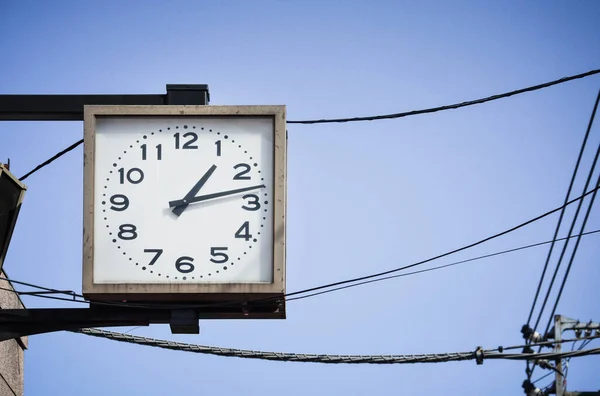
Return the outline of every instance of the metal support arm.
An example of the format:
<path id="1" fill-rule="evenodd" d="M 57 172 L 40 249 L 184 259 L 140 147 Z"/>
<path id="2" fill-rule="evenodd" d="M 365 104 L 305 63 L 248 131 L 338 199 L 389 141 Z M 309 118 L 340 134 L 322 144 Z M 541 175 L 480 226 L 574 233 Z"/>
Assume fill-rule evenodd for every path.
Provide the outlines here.
<path id="1" fill-rule="evenodd" d="M 208 84 L 168 84 L 166 88 L 167 94 L 150 94 L 128 95 L 113 94 L 103 95 L 66 95 L 62 94 L 38 95 L 0 95 L 0 120 L 27 121 L 83 121 L 83 113 L 84 105 L 207 105 L 210 101 Z"/>
<path id="2" fill-rule="evenodd" d="M 152 324 L 170 324 L 172 333 L 187 334 L 199 334 L 198 320 L 203 319 L 249 319 L 253 318 L 274 319 L 286 314 L 279 310 L 279 303 L 275 301 L 267 303 L 263 302 L 254 304 L 232 303 L 225 307 L 221 304 L 216 304 L 200 309 L 192 307 L 187 308 L 183 305 L 178 309 L 155 308 L 133 308 L 118 306 L 103 306 L 95 305 L 89 308 L 48 308 L 26 309 L 0 309 L 0 341 L 31 335 L 66 330 L 71 330 L 92 327 L 145 326 Z"/>

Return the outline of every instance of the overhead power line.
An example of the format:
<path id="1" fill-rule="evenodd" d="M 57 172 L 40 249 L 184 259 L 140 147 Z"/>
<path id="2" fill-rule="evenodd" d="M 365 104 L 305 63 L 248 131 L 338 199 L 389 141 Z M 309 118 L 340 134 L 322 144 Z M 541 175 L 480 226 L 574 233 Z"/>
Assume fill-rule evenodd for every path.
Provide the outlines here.
<path id="1" fill-rule="evenodd" d="M 571 253 L 571 256 L 560 287 L 552 310 L 546 328 L 546 333 L 548 332 L 558 305 L 574 260 L 577 251 L 579 246 L 580 241 L 580 237 L 578 237 L 575 242 L 575 245 Z M 592 196 L 587 210 L 583 221 L 581 227 L 582 231 L 586 225 L 597 194 L 597 189 Z M 600 186 L 600 174 L 597 182 L 597 186 Z M 600 146 L 599 148 L 599 154 L 600 152 Z"/>
<path id="2" fill-rule="evenodd" d="M 293 298 L 287 299 L 286 301 L 298 300 L 349 288 L 363 285 L 421 273 L 428 272 L 482 259 L 505 254 L 548 244 L 553 242 L 553 240 L 541 242 L 501 251 L 455 262 L 422 270 L 379 278 L 340 287 Z M 69 296 L 71 298 L 57 297 L 46 294 L 37 294 L 34 292 L 22 292 L 9 289 L 0 289 L 13 292 L 20 295 L 30 295 L 34 297 L 86 304 L 99 304 L 114 305 L 134 307 L 140 307 L 139 304 L 99 302 L 90 302 L 83 300 L 78 300 L 74 298 L 84 298 L 82 295 L 70 290 L 60 290 L 34 284 L 17 280 L 0 277 L 0 280 L 9 281 L 13 283 L 41 290 L 55 294 L 60 294 Z M 600 233 L 599 229 L 572 236 L 569 238 L 575 238 L 579 236 L 583 236 Z M 567 239 L 567 237 L 556 239 L 557 242 Z M 147 305 L 142 305 L 143 308 Z"/>
<path id="3" fill-rule="evenodd" d="M 563 246 L 554 272 L 536 322 L 534 328 L 537 329 L 547 303 L 558 272 L 570 241 L 567 241 Z M 600 155 L 600 144 L 599 142 L 594 158 L 587 176 L 583 191 L 587 190 L 593 177 L 598 159 Z M 572 235 L 574 229 L 580 213 L 584 201 L 583 199 L 578 202 L 572 222 L 568 232 L 568 236 Z M 573 250 L 566 274 L 557 299 L 556 304 L 558 304 L 558 299 L 559 299 L 574 258 L 579 242 L 576 241 L 575 249 Z M 587 211 L 585 215 L 581 230 L 583 231 L 595 200 L 596 192 L 593 192 Z M 600 90 L 589 121 L 588 127 L 588 131 L 591 129 L 600 99 Z M 596 187 L 600 186 L 600 174 L 595 185 Z M 553 321 L 554 310 L 550 316 L 549 324 Z M 550 326 L 546 330 L 547 332 Z"/>
<path id="4" fill-rule="evenodd" d="M 302 299 L 346 289 L 377 282 L 403 277 L 432 271 L 454 266 L 482 259 L 501 255 L 534 247 L 540 246 L 568 239 L 567 237 L 565 237 L 523 246 L 498 252 L 475 257 L 473 258 L 462 260 L 447 264 L 401 274 L 393 275 L 361 282 L 326 290 L 288 299 L 285 301 L 290 301 Z M 583 236 L 600 232 L 600 230 L 596 230 L 580 234 Z M 580 235 L 575 235 L 568 237 L 570 238 L 574 238 Z"/>
<path id="5" fill-rule="evenodd" d="M 542 304 L 535 324 L 534 329 L 538 328 L 557 276 L 570 241 L 571 240 L 567 240 L 562 249 L 544 299 Z M 579 239 L 577 239 L 573 250 L 561 285 L 553 308 L 548 320 L 546 328 L 543 334 L 547 334 L 553 321 L 556 310 L 577 251 L 579 246 Z M 600 98 L 600 91 L 599 91 L 589 120 L 587 129 L 578 160 L 578 164 L 584 149 L 587 138 L 592 127 Z M 583 191 L 586 191 L 592 179 L 600 153 L 600 143 L 596 150 L 593 162 L 590 167 Z M 579 201 L 568 232 L 568 236 L 571 236 L 577 222 L 584 200 Z M 596 191 L 594 191 L 590 201 L 582 224 L 580 233 L 584 230 L 596 197 Z M 527 364 L 526 371 L 528 379 L 530 379 L 535 370 L 537 363 L 534 363 L 530 370 L 528 362 Z M 576 166 L 566 198 L 570 195 L 570 191 L 577 172 Z M 547 266 L 545 266 L 540 281 L 540 286 L 542 281 Z M 600 185 L 600 173 L 596 185 L 596 190 Z M 529 327 L 529 323 L 522 328 Z"/>
<path id="6" fill-rule="evenodd" d="M 97 329 L 85 328 L 78 330 L 66 330 L 75 333 L 79 333 L 102 338 L 134 344 L 173 350 L 230 357 L 288 362 L 298 362 L 336 364 L 392 364 L 437 363 L 455 361 L 476 360 L 480 363 L 487 359 L 527 360 L 538 359 L 555 359 L 561 357 L 575 357 L 596 354 L 600 354 L 600 348 L 560 353 L 549 353 L 527 354 L 520 353 L 508 354 L 498 350 L 521 349 L 523 345 L 501 348 L 484 350 L 479 348 L 472 352 L 443 353 L 439 354 L 393 355 L 339 355 L 305 354 L 261 351 L 216 347 L 169 341 Z M 561 341 L 564 343 L 579 341 L 579 339 Z"/>
<path id="7" fill-rule="evenodd" d="M 286 294 L 286 297 L 290 297 L 298 294 L 302 294 L 328 288 L 375 278 L 387 275 L 421 265 L 471 248 L 510 233 L 526 226 L 541 219 L 561 210 L 563 208 L 586 197 L 588 195 L 598 190 L 600 187 L 596 187 L 579 197 L 574 199 L 559 207 L 524 222 L 518 225 L 478 241 L 436 256 L 405 266 L 369 275 L 336 282 L 311 288 L 306 289 L 296 292 Z"/>
<path id="8" fill-rule="evenodd" d="M 563 218 L 566 207 L 561 212 L 555 230 L 552 243 L 549 250 L 538 285 L 527 321 L 527 325 L 529 326 L 531 321 L 543 282 L 548 267 L 555 243 Z M 593 108 L 591 117 L 580 150 L 565 198 L 565 203 L 567 202 L 570 196 L 583 155 L 591 129 L 596 111 L 600 100 L 600 90 Z"/>
<path id="9" fill-rule="evenodd" d="M 455 109 L 484 103 L 524 93 L 538 90 L 560 84 L 570 81 L 587 77 L 600 73 L 600 69 L 595 69 L 587 72 L 532 86 L 482 98 L 453 104 L 430 108 L 390 114 L 371 116 L 359 117 L 324 119 L 302 120 L 297 121 L 293 120 L 287 121 L 288 124 L 310 124 L 339 123 L 365 121 L 370 121 L 388 119 L 394 119 L 417 115 L 437 112 L 447 110 Z"/>
<path id="10" fill-rule="evenodd" d="M 59 152 L 47 160 L 37 166 L 29 172 L 21 177 L 19 180 L 22 181 L 26 179 L 31 175 L 44 167 L 48 165 L 65 154 L 71 151 L 81 144 L 83 143 L 83 139 L 81 139 L 65 149 Z"/>
<path id="11" fill-rule="evenodd" d="M 531 382 L 534 384 L 550 376 L 555 374 L 554 371 L 552 371 L 540 377 L 533 381 Z"/>
<path id="12" fill-rule="evenodd" d="M 520 89 L 464 102 L 436 107 L 391 114 L 372 116 L 329 119 L 301 120 L 288 120 L 287 124 L 308 124 L 337 123 L 366 121 L 370 121 L 386 119 L 393 119 L 454 109 L 475 105 L 500 99 L 524 93 L 538 90 L 567 82 L 591 76 L 600 73 L 600 69 L 594 69 L 587 72 L 562 78 L 552 81 Z M 20 178 L 21 182 L 29 176 L 55 160 L 83 143 L 82 139 L 65 149 L 59 152 L 49 159 L 45 161 Z"/>

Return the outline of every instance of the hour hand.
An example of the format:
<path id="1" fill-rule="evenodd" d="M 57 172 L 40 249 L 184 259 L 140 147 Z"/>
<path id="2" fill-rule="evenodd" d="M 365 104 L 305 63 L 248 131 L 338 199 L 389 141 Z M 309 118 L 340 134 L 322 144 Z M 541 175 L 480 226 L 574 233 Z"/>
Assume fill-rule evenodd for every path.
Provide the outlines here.
<path id="1" fill-rule="evenodd" d="M 179 204 L 174 207 L 172 211 L 176 216 L 180 216 L 187 207 L 191 199 L 194 197 L 207 181 L 216 169 L 216 165 L 212 165 L 209 169 L 200 179 L 194 186 L 185 196 L 182 200 L 178 200 Z M 171 207 L 175 205 L 170 205 Z"/>

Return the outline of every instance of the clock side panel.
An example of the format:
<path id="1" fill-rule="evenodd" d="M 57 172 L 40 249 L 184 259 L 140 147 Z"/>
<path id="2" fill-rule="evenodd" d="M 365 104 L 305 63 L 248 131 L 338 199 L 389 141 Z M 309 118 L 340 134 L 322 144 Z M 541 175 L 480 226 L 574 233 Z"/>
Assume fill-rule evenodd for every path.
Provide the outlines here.
<path id="1" fill-rule="evenodd" d="M 285 294 L 286 276 L 286 238 L 287 194 L 287 142 L 286 113 L 285 106 L 281 106 L 276 110 L 273 122 L 274 134 L 273 156 L 274 178 L 274 191 L 275 203 L 273 221 L 273 278 L 273 288 Z"/>
<path id="2" fill-rule="evenodd" d="M 83 253 L 82 290 L 84 295 L 94 292 L 93 277 L 93 269 L 94 265 L 93 258 L 94 222 L 94 184 L 95 150 L 95 124 L 96 118 L 94 113 L 86 106 L 84 109 L 84 164 L 83 219 Z"/>

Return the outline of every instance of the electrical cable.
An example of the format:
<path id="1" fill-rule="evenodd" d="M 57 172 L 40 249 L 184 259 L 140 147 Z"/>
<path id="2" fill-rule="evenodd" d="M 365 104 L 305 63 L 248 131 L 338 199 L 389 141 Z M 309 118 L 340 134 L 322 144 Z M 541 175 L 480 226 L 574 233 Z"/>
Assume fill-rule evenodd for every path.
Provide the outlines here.
<path id="1" fill-rule="evenodd" d="M 385 119 L 393 119 L 406 117 L 416 115 L 436 112 L 470 106 L 500 99 L 524 93 L 538 90 L 567 82 L 591 76 L 600 73 L 600 69 L 594 69 L 587 72 L 562 78 L 548 82 L 516 90 L 494 95 L 487 97 L 453 104 L 430 108 L 391 114 L 373 116 L 331 119 L 303 120 L 298 121 L 290 120 L 286 124 L 308 124 L 331 123 L 337 123 L 363 121 L 371 121 Z M 83 143 L 83 138 L 44 162 L 20 178 L 23 181 L 32 174 Z"/>
<path id="2" fill-rule="evenodd" d="M 577 349 L 578 350 L 582 350 L 594 340 L 589 338 L 584 340 L 583 341 Z M 569 365 L 570 358 L 566 358 L 565 361 L 566 369 L 565 367 L 564 374 L 564 378 L 566 379 L 568 375 Z M 574 343 L 572 345 L 572 349 L 571 349 L 573 352 L 576 343 Z"/>
<path id="3" fill-rule="evenodd" d="M 548 267 L 555 243 L 563 218 L 566 208 L 563 208 L 560 213 L 553 237 L 553 241 L 550 247 L 538 285 L 527 321 L 527 325 L 529 326 L 545 276 Z M 577 160 L 565 198 L 565 202 L 567 202 L 571 193 L 574 183 L 587 142 L 591 129 L 593 119 L 600 101 L 600 90 L 593 108 L 592 115 L 585 134 Z"/>
<path id="4" fill-rule="evenodd" d="M 579 245 L 580 238 L 578 238 L 572 251 L 570 259 L 554 305 L 547 324 L 544 334 L 546 334 L 549 330 L 567 279 Z M 537 319 L 534 328 L 537 329 L 538 327 L 551 292 L 557 275 L 560 268 L 567 248 L 571 240 L 567 240 L 563 246 L 560 256 L 551 280 Z M 583 191 L 587 189 L 593 176 L 600 153 L 600 144 L 599 144 L 588 174 Z M 580 230 L 584 230 L 596 197 L 596 192 L 594 192 L 590 200 L 583 222 Z M 584 200 L 578 201 L 578 204 L 571 225 L 567 236 L 571 235 L 578 219 L 581 208 Z M 589 121 L 588 128 L 592 126 L 596 112 L 598 106 L 595 106 Z M 535 362 L 530 371 L 527 367 L 527 371 L 529 379 L 537 367 Z M 596 189 L 600 184 L 600 173 L 596 183 Z"/>
<path id="5" fill-rule="evenodd" d="M 482 259 L 522 250 L 531 248 L 551 243 L 552 240 L 536 243 L 476 257 L 418 271 L 414 271 L 409 273 L 390 276 L 362 282 L 312 294 L 288 299 L 285 301 L 291 301 L 310 297 L 335 291 L 367 284 L 406 276 L 431 271 L 461 264 Z M 45 298 L 80 303 L 90 303 L 89 301 L 75 300 L 75 297 L 84 298 L 84 296 L 73 291 L 69 291 L 59 290 L 4 277 L 0 277 L 1 280 L 12 282 L 16 284 L 60 294 L 68 295 L 73 298 L 65 298 L 43 295 L 33 295 L 34 297 Z M 91 302 L 90 304 L 115 305 L 129 307 L 148 307 L 147 305 L 116 302 L 112 303 L 108 302 Z M 592 235 L 600 232 L 600 229 L 583 233 L 582 236 Z M 567 239 L 567 236 L 556 240 L 559 241 Z M 578 237 L 580 235 L 572 235 L 570 238 Z"/>
<path id="6" fill-rule="evenodd" d="M 512 232 L 552 214 L 573 203 L 582 199 L 586 196 L 598 190 L 600 187 L 595 188 L 579 197 L 574 199 L 559 207 L 545 213 L 506 230 L 465 246 L 409 265 L 369 275 L 323 285 L 306 289 L 296 292 L 286 294 L 286 297 L 290 297 L 298 294 L 302 294 L 345 284 L 357 282 L 382 276 L 397 272 L 414 267 L 439 259 L 484 243 L 490 240 L 494 239 Z"/>
<path id="7" fill-rule="evenodd" d="M 550 372 L 539 378 L 531 382 L 534 384 L 548 377 L 549 376 L 554 374 L 554 372 L 550 371 L 552 372 Z"/>
<path id="8" fill-rule="evenodd" d="M 83 139 L 81 139 L 65 149 L 59 152 L 47 160 L 37 166 L 18 180 L 23 181 L 26 179 L 31 175 L 37 171 L 48 165 L 65 154 L 71 151 L 81 144 L 83 143 Z"/>
<path id="9" fill-rule="evenodd" d="M 266 360 L 338 364 L 395 364 L 418 363 L 434 363 L 454 361 L 490 359 L 525 360 L 552 359 L 600 354 L 600 348 L 583 351 L 578 351 L 559 353 L 518 354 L 507 354 L 500 352 L 494 352 L 498 349 L 483 350 L 479 348 L 474 352 L 467 352 L 432 354 L 404 355 L 338 355 L 308 354 L 273 352 L 225 348 L 176 342 L 113 332 L 105 330 L 85 328 L 77 330 L 65 330 L 70 332 L 77 333 L 129 343 L 174 350 L 221 356 Z"/>
<path id="10" fill-rule="evenodd" d="M 406 273 L 384 277 L 348 285 L 310 294 L 294 298 L 286 299 L 286 301 L 292 301 L 311 297 L 358 286 L 407 276 L 432 271 L 458 265 L 469 262 L 513 252 L 543 245 L 567 239 L 567 237 L 562 237 L 564 238 L 555 239 L 506 250 L 472 258 L 459 261 L 422 270 L 414 271 Z M 581 235 L 588 235 L 600 232 L 600 230 L 594 230 Z M 572 238 L 578 237 L 577 235 L 569 237 Z"/>
<path id="11" fill-rule="evenodd" d="M 576 241 L 565 273 L 554 305 L 546 329 L 546 334 L 550 327 L 553 318 L 560 300 L 563 291 L 575 257 L 577 251 L 579 246 L 580 240 L 579 236 Z M 583 231 L 586 225 L 597 194 L 596 194 L 597 190 L 592 196 L 587 210 L 582 224 L 580 229 Z M 600 173 L 596 185 L 600 187 Z M 600 145 L 598 153 L 600 154 Z"/>
<path id="12" fill-rule="evenodd" d="M 538 318 L 534 327 L 534 330 L 538 328 L 542 316 L 547 303 L 563 259 L 570 241 L 568 239 L 563 246 L 559 259 L 549 285 L 546 295 L 542 304 Z M 597 161 L 600 155 L 600 144 L 599 144 L 584 187 L 583 191 L 587 190 L 594 173 Z M 571 225 L 569 229 L 568 236 L 571 236 L 577 222 L 581 208 L 584 201 L 582 198 L 578 203 Z M 585 226 L 595 199 L 596 191 L 594 191 L 584 219 L 583 228 Z M 579 243 L 577 239 L 574 250 L 572 252 L 571 259 L 566 274 L 567 276 Z M 564 285 L 564 281 L 566 281 L 566 276 L 565 277 L 558 297 L 559 299 Z M 596 186 L 597 189 L 600 185 L 600 174 Z M 554 310 L 551 317 L 554 315 Z M 548 331 L 549 326 L 546 330 Z"/>
<path id="13" fill-rule="evenodd" d="M 569 339 L 563 339 L 559 341 L 551 340 L 547 341 L 543 341 L 530 344 L 523 344 L 515 345 L 504 347 L 500 347 L 493 349 L 484 350 L 485 353 L 493 352 L 497 351 L 500 352 L 509 350 L 522 349 L 528 346 L 553 347 L 557 344 L 573 343 L 573 345 L 579 341 L 590 342 L 593 340 L 600 338 L 600 334 L 595 335 L 591 335 L 582 337 L 578 337 Z M 570 351 L 573 352 L 573 349 Z"/>
<path id="14" fill-rule="evenodd" d="M 329 119 L 318 119 L 294 121 L 294 120 L 287 121 L 288 124 L 312 124 L 335 123 L 381 120 L 384 119 L 395 119 L 410 116 L 461 108 L 496 100 L 512 96 L 545 88 L 600 73 L 600 69 L 595 69 L 587 72 L 532 86 L 483 98 L 453 104 L 430 108 L 410 111 L 399 113 L 372 116 Z"/>

